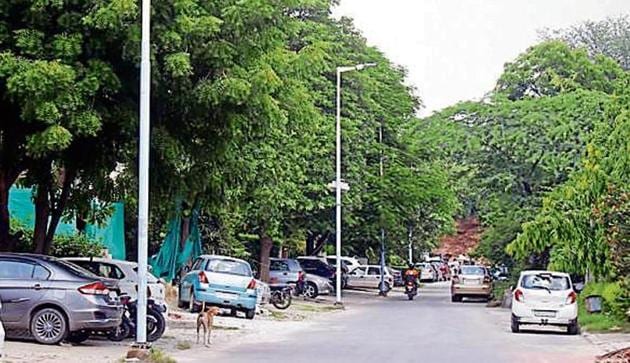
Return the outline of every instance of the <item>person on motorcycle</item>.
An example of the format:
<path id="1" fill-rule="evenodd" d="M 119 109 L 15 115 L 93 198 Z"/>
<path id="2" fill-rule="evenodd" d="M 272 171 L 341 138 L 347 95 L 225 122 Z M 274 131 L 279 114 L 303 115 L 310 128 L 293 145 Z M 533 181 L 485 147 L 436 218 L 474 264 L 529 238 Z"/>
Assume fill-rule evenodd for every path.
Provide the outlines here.
<path id="1" fill-rule="evenodd" d="M 418 281 L 420 277 L 420 273 L 411 262 L 410 264 L 409 262 L 408 269 L 404 271 L 403 277 L 405 282 L 406 283 L 410 281 L 414 283 L 414 285 L 418 286 Z"/>

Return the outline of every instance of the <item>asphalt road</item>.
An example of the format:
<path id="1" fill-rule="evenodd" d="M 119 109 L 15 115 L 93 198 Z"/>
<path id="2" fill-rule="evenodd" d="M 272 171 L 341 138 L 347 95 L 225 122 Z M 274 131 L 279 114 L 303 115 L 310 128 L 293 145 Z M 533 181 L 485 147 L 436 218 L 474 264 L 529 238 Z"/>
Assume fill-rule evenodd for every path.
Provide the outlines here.
<path id="1" fill-rule="evenodd" d="M 425 285 L 416 301 L 408 301 L 401 292 L 392 292 L 388 298 L 380 298 L 370 294 L 346 293 L 347 312 L 328 314 L 318 320 L 310 329 L 294 332 L 284 336 L 270 337 L 269 341 L 239 345 L 216 350 L 204 357 L 194 358 L 190 361 L 235 363 L 256 362 L 402 362 L 412 362 L 519 363 L 592 363 L 597 351 L 584 337 L 567 335 L 559 329 L 538 330 L 517 334 L 511 333 L 509 327 L 509 311 L 496 308 L 486 308 L 485 303 L 469 301 L 461 303 L 451 303 L 447 283 Z"/>

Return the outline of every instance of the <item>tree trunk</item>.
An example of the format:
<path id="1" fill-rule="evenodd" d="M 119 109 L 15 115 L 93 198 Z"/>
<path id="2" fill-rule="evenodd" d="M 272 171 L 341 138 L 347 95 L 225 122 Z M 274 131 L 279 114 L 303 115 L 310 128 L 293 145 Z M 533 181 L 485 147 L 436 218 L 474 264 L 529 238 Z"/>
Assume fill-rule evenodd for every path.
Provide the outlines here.
<path id="1" fill-rule="evenodd" d="M 51 217 L 46 234 L 43 253 L 47 255 L 50 251 L 56 230 L 64 211 L 70 195 L 70 190 L 76 174 L 73 169 L 65 169 L 63 172 L 62 190 L 58 200 L 56 202 L 54 208 L 50 213 Z M 51 197 L 51 205 L 52 203 L 52 195 Z"/>
<path id="2" fill-rule="evenodd" d="M 182 217 L 181 223 L 180 236 L 180 249 L 182 249 L 185 247 L 185 243 L 190 234 L 190 221 L 191 223 L 190 217 Z"/>
<path id="3" fill-rule="evenodd" d="M 33 234 L 33 238 L 34 252 L 38 254 L 44 254 L 45 250 L 45 243 L 49 214 L 49 187 L 40 183 L 37 187 L 35 202 L 35 224 Z"/>
<path id="4" fill-rule="evenodd" d="M 11 246 L 10 235 L 10 215 L 8 207 L 8 201 L 10 184 L 7 183 L 7 179 L 4 172 L 0 172 L 0 251 L 8 251 L 12 250 Z"/>
<path id="5" fill-rule="evenodd" d="M 260 253 L 259 260 L 260 264 L 259 279 L 267 283 L 269 282 L 270 256 L 271 250 L 273 246 L 273 242 L 271 238 L 267 235 L 263 234 L 260 239 Z"/>

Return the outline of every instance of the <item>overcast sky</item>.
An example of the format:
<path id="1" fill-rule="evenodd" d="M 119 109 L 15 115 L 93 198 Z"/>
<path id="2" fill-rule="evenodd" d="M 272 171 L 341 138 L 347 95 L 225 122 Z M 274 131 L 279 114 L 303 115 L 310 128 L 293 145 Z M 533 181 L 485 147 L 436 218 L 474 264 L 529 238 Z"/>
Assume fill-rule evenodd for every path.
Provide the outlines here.
<path id="1" fill-rule="evenodd" d="M 513 59 L 538 40 L 537 30 L 544 28 L 562 28 L 587 20 L 599 20 L 606 17 L 630 13 L 630 0 L 341 0 L 341 4 L 335 11 L 334 16 L 351 16 L 370 44 L 378 47 L 395 63 L 402 65 L 409 70 L 408 82 L 416 88 L 426 107 L 420 114 L 426 115 L 462 100 L 478 99 L 493 87 L 502 70 L 504 63 Z"/>

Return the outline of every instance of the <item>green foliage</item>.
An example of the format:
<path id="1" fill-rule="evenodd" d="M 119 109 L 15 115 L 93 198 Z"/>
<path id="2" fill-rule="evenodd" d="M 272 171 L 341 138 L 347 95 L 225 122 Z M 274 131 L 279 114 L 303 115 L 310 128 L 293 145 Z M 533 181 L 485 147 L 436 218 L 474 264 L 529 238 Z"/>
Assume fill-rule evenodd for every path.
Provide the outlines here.
<path id="1" fill-rule="evenodd" d="M 628 318 L 626 314 L 627 304 L 624 303 L 625 293 L 619 282 L 609 282 L 605 283 L 590 283 L 586 284 L 584 289 L 579 296 L 579 317 L 581 325 L 590 331 L 602 330 L 600 331 L 618 329 L 628 327 Z M 591 314 L 586 311 L 586 307 L 585 298 L 592 295 L 597 295 L 602 297 L 602 312 L 597 314 Z"/>
<path id="2" fill-rule="evenodd" d="M 90 239 L 84 234 L 77 234 L 75 235 L 61 235 L 55 236 L 53 245 L 49 253 L 51 256 L 62 257 L 98 257 L 103 256 L 104 247 L 99 242 Z M 33 231 L 25 227 L 15 220 L 12 220 L 11 227 L 11 231 L 13 235 L 19 238 L 18 246 L 16 252 L 32 252 L 34 248 L 32 238 Z"/>

